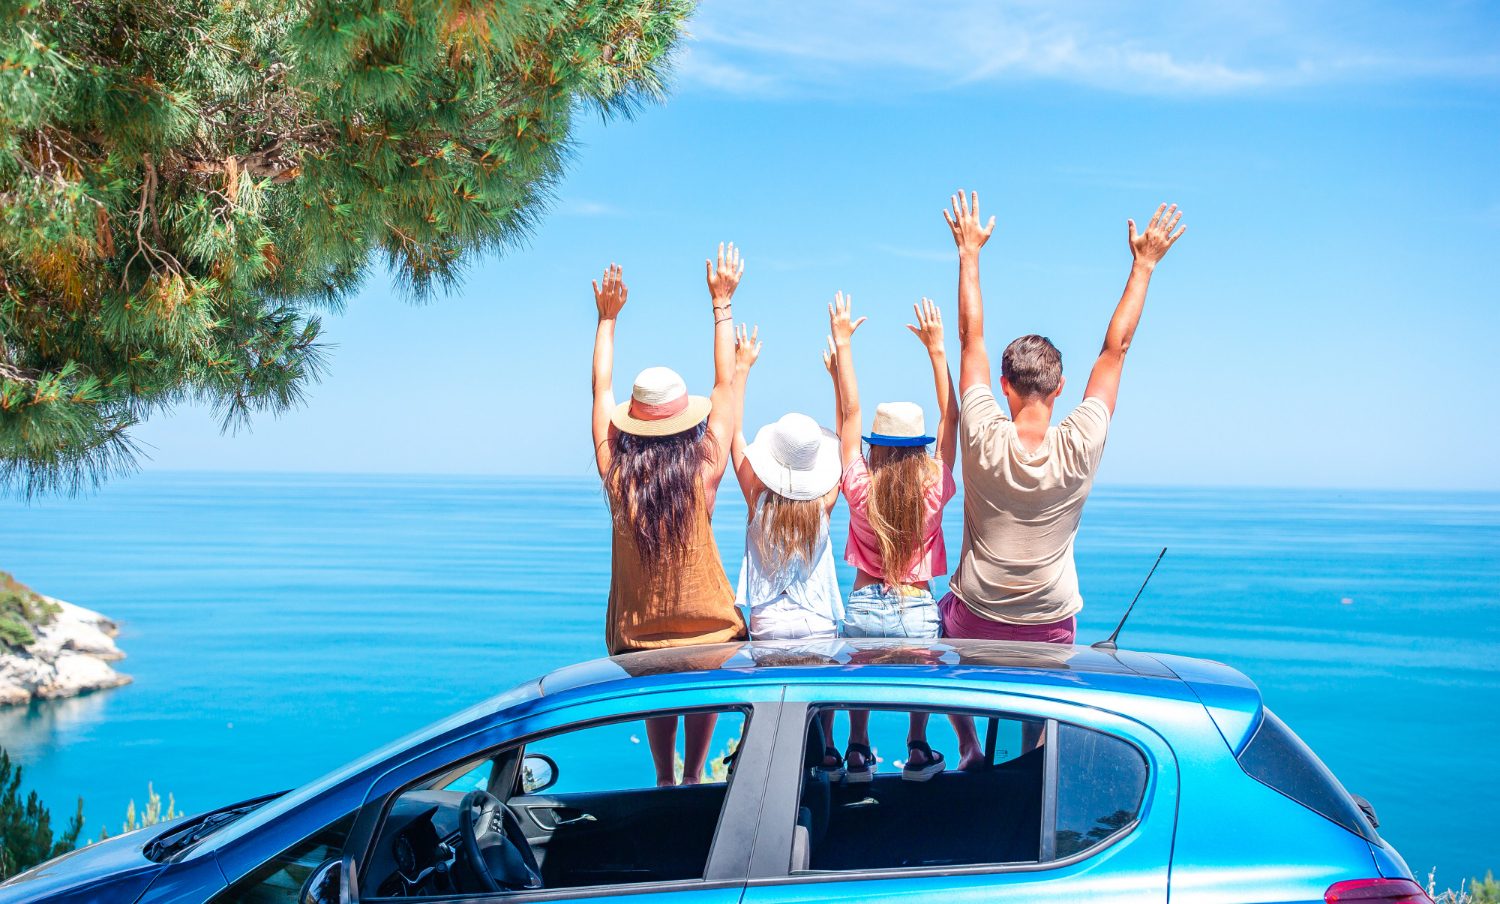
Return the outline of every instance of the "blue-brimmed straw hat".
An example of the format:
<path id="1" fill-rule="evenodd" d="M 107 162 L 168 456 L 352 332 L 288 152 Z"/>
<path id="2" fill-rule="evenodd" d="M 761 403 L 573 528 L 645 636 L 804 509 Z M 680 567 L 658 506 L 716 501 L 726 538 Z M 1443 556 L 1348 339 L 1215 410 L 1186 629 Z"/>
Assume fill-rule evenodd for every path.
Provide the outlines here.
<path id="1" fill-rule="evenodd" d="M 887 402 L 878 405 L 875 412 L 871 433 L 863 438 L 866 443 L 877 446 L 908 447 L 929 445 L 935 441 L 935 437 L 925 434 L 924 410 L 919 405 L 909 402 Z"/>

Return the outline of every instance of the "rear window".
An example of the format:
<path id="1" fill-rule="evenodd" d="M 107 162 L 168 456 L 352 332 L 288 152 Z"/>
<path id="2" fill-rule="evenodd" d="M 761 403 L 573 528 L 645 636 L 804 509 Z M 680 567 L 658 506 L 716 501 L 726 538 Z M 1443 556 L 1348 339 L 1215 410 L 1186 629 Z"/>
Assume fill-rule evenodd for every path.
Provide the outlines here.
<path id="1" fill-rule="evenodd" d="M 1238 757 L 1239 764 L 1248 775 L 1306 807 L 1372 842 L 1378 842 L 1379 838 L 1349 794 L 1316 755 L 1271 711 L 1266 710 L 1260 727 Z"/>
<path id="2" fill-rule="evenodd" d="M 1099 732 L 1060 722 L 1057 728 L 1058 752 L 1055 856 L 1064 858 L 1098 845 L 1134 824 L 1138 818 L 1147 780 L 1147 764 L 1141 753 L 1127 742 Z"/>

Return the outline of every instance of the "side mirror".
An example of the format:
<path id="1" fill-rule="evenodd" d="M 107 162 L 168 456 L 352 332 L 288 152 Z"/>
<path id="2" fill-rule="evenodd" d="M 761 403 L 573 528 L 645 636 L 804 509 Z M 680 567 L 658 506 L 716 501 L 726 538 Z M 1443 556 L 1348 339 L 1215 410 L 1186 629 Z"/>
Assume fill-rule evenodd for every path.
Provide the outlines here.
<path id="1" fill-rule="evenodd" d="M 342 880 L 342 863 L 340 858 L 334 857 L 319 864 L 305 879 L 296 898 L 298 904 L 340 904 L 344 886 Z"/>
<path id="2" fill-rule="evenodd" d="M 545 790 L 555 785 L 559 777 L 559 770 L 554 760 L 543 754 L 526 754 L 521 763 L 520 787 L 523 794 L 534 794 Z"/>
<path id="3" fill-rule="evenodd" d="M 352 857 L 329 858 L 317 866 L 305 879 L 296 898 L 297 904 L 358 904 L 356 870 Z"/>

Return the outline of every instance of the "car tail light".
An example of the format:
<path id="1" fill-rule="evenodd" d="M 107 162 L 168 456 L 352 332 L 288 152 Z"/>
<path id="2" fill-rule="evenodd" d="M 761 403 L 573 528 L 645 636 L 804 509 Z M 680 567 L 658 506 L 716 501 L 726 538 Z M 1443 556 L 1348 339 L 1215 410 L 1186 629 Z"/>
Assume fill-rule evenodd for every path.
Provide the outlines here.
<path id="1" fill-rule="evenodd" d="M 1336 883 L 1328 888 L 1324 897 L 1326 904 L 1353 904 L 1357 902 L 1385 902 L 1389 904 L 1431 904 L 1432 900 L 1419 885 L 1408 879 L 1375 878 L 1343 881 Z"/>

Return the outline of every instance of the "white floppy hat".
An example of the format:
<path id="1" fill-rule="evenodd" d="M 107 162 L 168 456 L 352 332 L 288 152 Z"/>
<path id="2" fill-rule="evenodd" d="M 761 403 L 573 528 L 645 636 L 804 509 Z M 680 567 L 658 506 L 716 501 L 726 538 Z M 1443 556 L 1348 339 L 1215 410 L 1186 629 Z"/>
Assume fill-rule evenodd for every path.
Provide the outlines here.
<path id="1" fill-rule="evenodd" d="M 873 419 L 871 433 L 863 438 L 870 445 L 905 447 L 928 445 L 936 440 L 933 436 L 925 434 L 924 412 L 920 405 L 910 402 L 886 402 L 878 405 Z"/>
<path id="2" fill-rule="evenodd" d="M 611 417 L 612 424 L 623 433 L 652 437 L 666 436 L 682 432 L 704 421 L 709 415 L 711 403 L 707 397 L 688 395 L 684 380 L 674 371 L 665 367 L 652 367 L 644 370 L 637 376 L 633 386 L 630 400 L 617 406 Z"/>
<path id="3" fill-rule="evenodd" d="M 761 428 L 744 452 L 755 474 L 767 488 L 790 500 L 801 501 L 819 498 L 827 494 L 839 483 L 842 473 L 838 438 L 833 432 L 820 427 L 812 418 L 803 414 L 791 413 Z"/>

